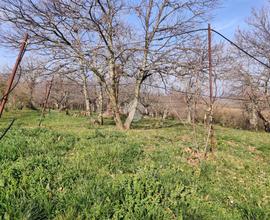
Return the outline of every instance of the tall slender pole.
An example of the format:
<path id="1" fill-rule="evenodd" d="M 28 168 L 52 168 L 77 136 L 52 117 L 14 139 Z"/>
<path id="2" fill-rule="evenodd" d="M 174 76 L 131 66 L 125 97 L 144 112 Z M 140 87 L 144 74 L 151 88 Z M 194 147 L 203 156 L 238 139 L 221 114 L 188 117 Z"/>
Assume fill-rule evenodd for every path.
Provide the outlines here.
<path id="1" fill-rule="evenodd" d="M 25 34 L 25 36 L 22 43 L 20 47 L 20 51 L 18 56 L 16 60 L 16 62 L 12 70 L 11 75 L 10 75 L 7 83 L 7 87 L 3 96 L 2 101 L 1 99 L 0 110 L 0 119 L 1 117 L 3 112 L 6 104 L 7 103 L 9 94 L 12 89 L 12 85 L 14 81 L 16 74 L 17 71 L 24 54 L 27 45 L 28 35 L 29 34 Z"/>
<path id="2" fill-rule="evenodd" d="M 212 33 L 211 26 L 212 25 L 208 24 L 208 50 L 209 68 L 209 126 L 210 132 L 209 130 L 210 140 L 210 147 L 209 151 L 212 152 L 215 144 L 214 136 L 213 117 L 213 101 L 214 103 L 213 96 L 213 77 L 212 58 Z"/>
<path id="3" fill-rule="evenodd" d="M 213 100 L 213 85 L 212 74 L 213 76 L 212 71 L 212 42 L 211 27 L 209 23 L 208 25 L 208 52 L 209 68 L 209 92 L 210 104 L 212 104 Z"/>
<path id="4" fill-rule="evenodd" d="M 47 106 L 49 98 L 51 91 L 51 90 L 53 83 L 54 77 L 53 75 L 51 80 L 46 86 L 45 99 L 41 115 L 39 122 L 39 126 L 41 126 L 42 121 L 45 115 L 45 113 Z"/>

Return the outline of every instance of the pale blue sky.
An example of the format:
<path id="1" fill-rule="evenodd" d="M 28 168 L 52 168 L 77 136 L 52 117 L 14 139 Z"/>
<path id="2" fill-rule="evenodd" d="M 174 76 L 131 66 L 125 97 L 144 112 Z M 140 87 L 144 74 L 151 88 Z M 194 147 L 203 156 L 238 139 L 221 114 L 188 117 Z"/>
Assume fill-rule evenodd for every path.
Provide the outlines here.
<path id="1" fill-rule="evenodd" d="M 246 28 L 245 20 L 251 13 L 252 8 L 260 8 L 268 3 L 268 0 L 223 0 L 223 4 L 214 12 L 215 17 L 213 19 L 212 23 L 212 27 L 217 30 L 231 39 L 233 39 L 235 30 L 239 27 L 242 28 Z"/>
<path id="2" fill-rule="evenodd" d="M 252 7 L 259 8 L 266 4 L 267 4 L 268 0 L 223 0 L 220 6 L 214 13 L 214 17 L 212 21 L 212 27 L 231 39 L 233 39 L 234 33 L 238 26 L 241 28 L 246 28 L 245 19 L 250 15 Z M 8 65 L 12 65 L 15 61 L 18 51 L 12 50 L 14 51 L 8 51 L 7 49 L 0 47 L 0 67 Z"/>

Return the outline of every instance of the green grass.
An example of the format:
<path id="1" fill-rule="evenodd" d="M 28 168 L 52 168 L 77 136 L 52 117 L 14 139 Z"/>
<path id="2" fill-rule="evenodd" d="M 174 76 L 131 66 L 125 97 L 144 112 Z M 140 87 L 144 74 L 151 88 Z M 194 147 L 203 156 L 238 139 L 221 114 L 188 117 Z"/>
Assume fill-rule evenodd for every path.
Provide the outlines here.
<path id="1" fill-rule="evenodd" d="M 41 128 L 37 127 L 39 119 L 39 112 L 20 111 L 15 113 L 6 113 L 1 121 L 1 128 L 5 127 L 12 117 L 17 117 L 16 123 L 0 143 L 0 219 L 181 219 L 270 219 L 270 141 L 269 134 L 216 127 L 217 147 L 215 154 L 206 160 L 198 161 L 192 157 L 191 153 L 188 149 L 193 146 L 192 135 L 192 130 L 189 126 L 170 120 L 161 125 L 158 121 L 147 119 L 136 123 L 129 132 L 115 130 L 111 120 L 105 120 L 105 126 L 92 126 L 89 119 L 83 117 L 75 118 L 54 112 L 46 116 Z M 198 130 L 203 131 L 202 127 Z"/>

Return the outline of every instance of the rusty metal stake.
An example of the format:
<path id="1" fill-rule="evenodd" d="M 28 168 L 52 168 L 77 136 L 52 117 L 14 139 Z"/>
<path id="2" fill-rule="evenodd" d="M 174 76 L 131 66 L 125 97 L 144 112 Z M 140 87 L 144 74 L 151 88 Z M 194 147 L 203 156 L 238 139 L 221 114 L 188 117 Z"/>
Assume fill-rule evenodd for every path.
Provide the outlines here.
<path id="1" fill-rule="evenodd" d="M 3 112 L 6 104 L 8 100 L 8 97 L 12 89 L 12 85 L 14 81 L 16 74 L 17 71 L 24 54 L 24 53 L 26 49 L 28 38 L 28 34 L 25 34 L 25 36 L 22 43 L 20 47 L 20 51 L 18 56 L 16 60 L 16 62 L 12 70 L 11 76 L 10 74 L 7 84 L 7 87 L 3 96 L 2 101 L 1 99 L 0 110 L 0 119 L 1 117 Z"/>
<path id="2" fill-rule="evenodd" d="M 46 86 L 45 98 L 45 102 L 44 102 L 42 111 L 41 116 L 39 122 L 39 126 L 41 126 L 42 121 L 45 115 L 45 113 L 47 106 L 49 98 L 51 91 L 52 86 L 53 84 L 54 76 L 52 76 L 52 78 L 50 82 Z"/>

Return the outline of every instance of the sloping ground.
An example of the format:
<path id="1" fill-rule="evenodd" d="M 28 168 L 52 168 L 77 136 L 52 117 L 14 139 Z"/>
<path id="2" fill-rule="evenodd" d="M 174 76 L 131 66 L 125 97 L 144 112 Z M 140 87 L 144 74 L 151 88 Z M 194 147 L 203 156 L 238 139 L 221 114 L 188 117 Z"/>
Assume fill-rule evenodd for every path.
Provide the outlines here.
<path id="1" fill-rule="evenodd" d="M 174 121 L 167 121 L 164 125 L 152 120 L 146 120 L 136 123 L 132 131 L 124 132 L 115 130 L 108 119 L 104 127 L 92 127 L 86 118 L 78 118 L 52 113 L 46 118 L 41 129 L 37 128 L 39 115 L 35 112 L 19 112 L 16 124 L 8 134 L 0 143 L 0 219 L 180 219 L 270 219 L 270 141 L 269 134 L 229 129 L 216 127 L 218 148 L 214 155 L 205 160 L 199 161 L 193 150 L 192 129 Z M 2 128 L 8 120 L 7 118 L 1 121 Z"/>

